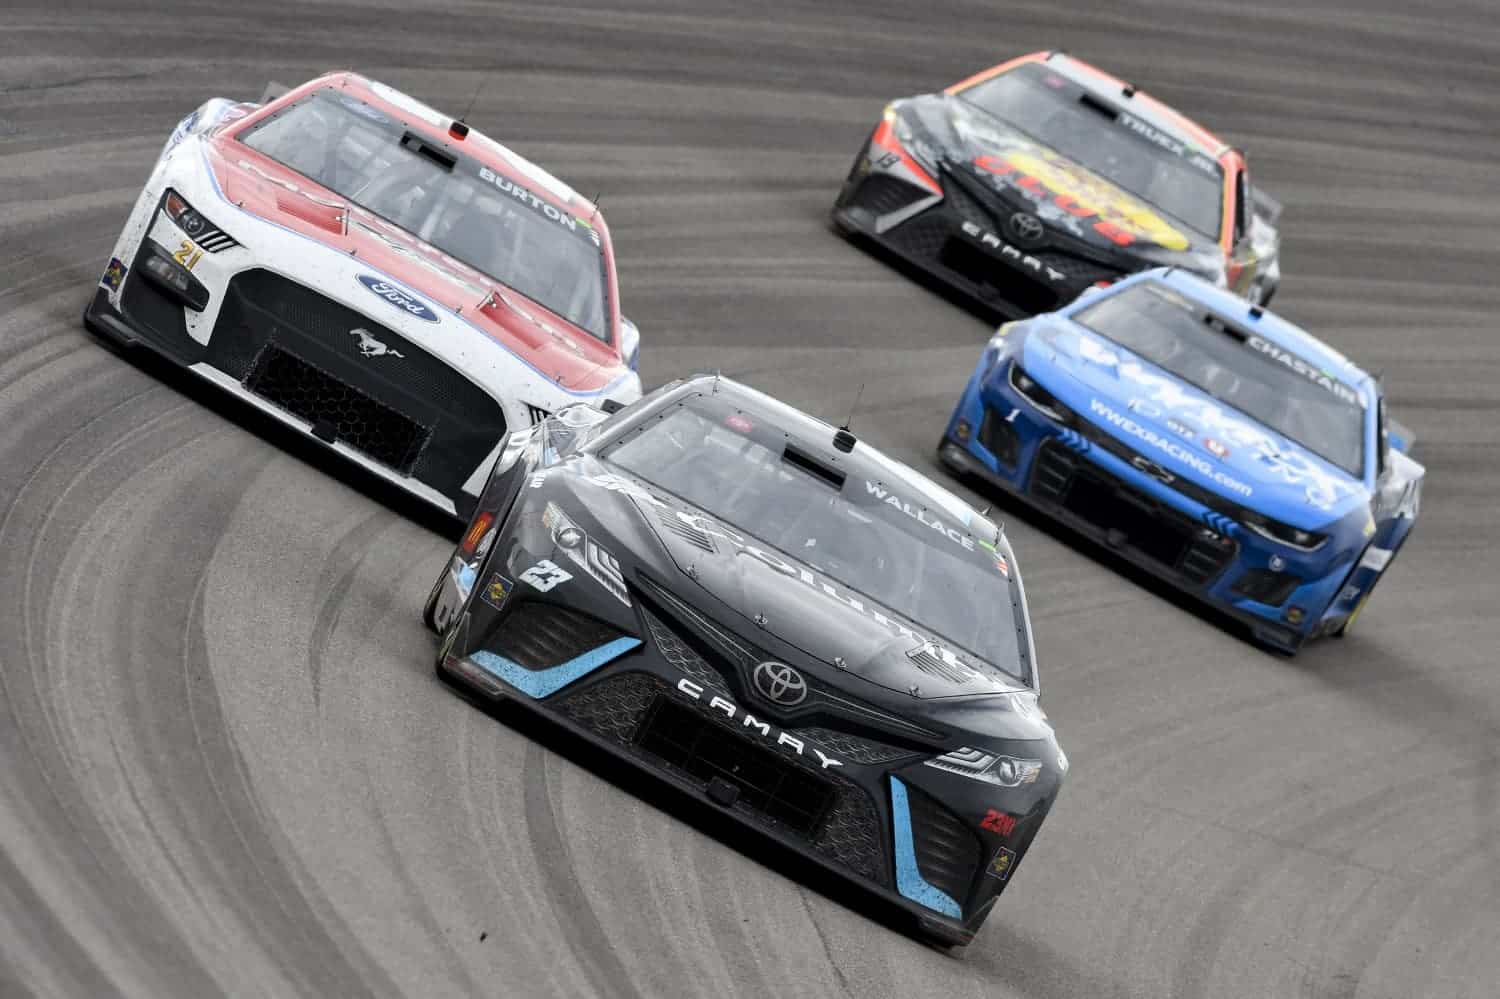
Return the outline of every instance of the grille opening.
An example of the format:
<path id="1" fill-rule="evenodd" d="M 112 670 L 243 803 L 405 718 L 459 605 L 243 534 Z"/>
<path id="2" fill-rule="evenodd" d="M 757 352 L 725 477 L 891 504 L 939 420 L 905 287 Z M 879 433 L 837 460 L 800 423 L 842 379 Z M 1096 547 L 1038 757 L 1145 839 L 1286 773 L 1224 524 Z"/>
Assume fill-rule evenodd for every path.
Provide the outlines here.
<path id="1" fill-rule="evenodd" d="M 1170 511 L 1152 508 L 1150 500 L 1100 469 L 1080 470 L 1062 446 L 1049 441 L 1041 449 L 1032 474 L 1030 491 L 1080 517 L 1102 531 L 1120 530 L 1135 550 L 1181 575 L 1192 585 L 1206 585 L 1218 576 L 1235 554 L 1236 546 L 1200 538 L 1200 526 Z"/>
<path id="2" fill-rule="evenodd" d="M 409 418 L 272 344 L 263 350 L 245 381 L 246 389 L 306 421 L 331 427 L 335 438 L 380 463 L 408 475 L 429 436 L 429 430 Z"/>
<path id="3" fill-rule="evenodd" d="M 977 836 L 956 816 L 927 795 L 909 787 L 908 799 L 914 849 L 919 870 L 923 879 L 946 893 L 962 906 L 969 895 L 976 871 L 982 859 L 982 848 Z"/>
<path id="4" fill-rule="evenodd" d="M 488 648 L 528 670 L 549 669 L 622 637 L 621 632 L 592 618 L 557 605 L 538 601 L 525 601 L 516 605 L 504 620 L 498 632 L 485 644 Z"/>
<path id="5" fill-rule="evenodd" d="M 1051 288 L 1031 279 L 1027 275 L 1008 266 L 1001 260 L 991 256 L 964 240 L 955 238 L 947 241 L 941 250 L 940 261 L 946 267 L 973 283 L 983 297 L 1003 298 L 1017 308 L 1030 314 L 1052 311 L 1059 305 L 1058 293 Z"/>
<path id="6" fill-rule="evenodd" d="M 1002 464 L 1013 468 L 1018 460 L 1019 448 L 1019 438 L 1012 425 L 1008 423 L 994 410 L 986 406 L 979 431 L 979 443 Z"/>
<path id="7" fill-rule="evenodd" d="M 809 838 L 835 801 L 836 791 L 832 785 L 768 749 L 751 743 L 682 704 L 659 696 L 641 727 L 636 741 L 641 748 L 705 784 L 717 776 L 739 787 L 738 805 L 754 810 Z"/>
<path id="8" fill-rule="evenodd" d="M 1105 529 L 1123 531 L 1131 546 L 1157 561 L 1173 566 L 1184 553 L 1188 540 L 1182 533 L 1163 524 L 1149 513 L 1121 496 L 1107 484 L 1087 475 L 1077 475 L 1074 479 L 1063 502 L 1066 508 Z"/>
<path id="9" fill-rule="evenodd" d="M 876 174 L 867 178 L 855 191 L 850 200 L 851 206 L 865 209 L 876 217 L 897 211 L 928 195 L 928 191 L 884 174 Z"/>
<path id="10" fill-rule="evenodd" d="M 1243 573 L 1232 588 L 1235 593 L 1269 606 L 1279 606 L 1285 602 L 1300 582 L 1300 578 L 1290 573 L 1256 569 Z"/>

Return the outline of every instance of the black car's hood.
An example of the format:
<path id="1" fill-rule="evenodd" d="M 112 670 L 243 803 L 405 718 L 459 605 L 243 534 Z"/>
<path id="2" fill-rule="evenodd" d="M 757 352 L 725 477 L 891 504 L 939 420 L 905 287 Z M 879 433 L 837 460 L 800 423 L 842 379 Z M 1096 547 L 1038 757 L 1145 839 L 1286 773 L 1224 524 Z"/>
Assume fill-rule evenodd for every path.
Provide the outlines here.
<path id="1" fill-rule="evenodd" d="M 925 95 L 902 103 L 901 110 L 926 133 L 952 182 L 964 185 L 972 193 L 976 187 L 1004 209 L 1036 215 L 1048 230 L 1115 256 L 1138 257 L 1144 263 L 1188 262 L 1171 259 L 1173 254 L 1191 255 L 1218 251 L 1210 241 L 1081 164 L 951 95 Z M 1016 232 L 1002 232 L 1001 237 L 1015 241 Z"/>
<path id="2" fill-rule="evenodd" d="M 664 506 L 636 499 L 635 503 L 682 573 L 681 585 L 696 584 L 719 602 L 737 611 L 743 621 L 724 622 L 751 637 L 759 626 L 813 658 L 885 688 L 922 699 L 1020 692 L 1029 689 L 1015 678 L 968 655 L 941 648 L 941 638 L 834 579 L 828 578 L 693 508 Z M 1014 628 L 1013 621 L 996 622 L 999 627 Z"/>

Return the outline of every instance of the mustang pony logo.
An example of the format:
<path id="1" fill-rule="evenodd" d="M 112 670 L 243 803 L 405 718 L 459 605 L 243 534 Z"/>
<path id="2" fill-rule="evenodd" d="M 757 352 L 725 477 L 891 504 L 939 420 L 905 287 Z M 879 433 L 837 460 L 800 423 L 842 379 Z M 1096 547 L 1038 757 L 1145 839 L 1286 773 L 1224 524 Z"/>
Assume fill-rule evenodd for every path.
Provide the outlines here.
<path id="1" fill-rule="evenodd" d="M 404 358 L 404 354 L 390 348 L 384 343 L 376 338 L 367 330 L 363 328 L 357 328 L 349 331 L 349 335 L 357 337 L 359 341 L 358 348 L 361 355 L 367 357 L 389 356 L 399 358 Z"/>

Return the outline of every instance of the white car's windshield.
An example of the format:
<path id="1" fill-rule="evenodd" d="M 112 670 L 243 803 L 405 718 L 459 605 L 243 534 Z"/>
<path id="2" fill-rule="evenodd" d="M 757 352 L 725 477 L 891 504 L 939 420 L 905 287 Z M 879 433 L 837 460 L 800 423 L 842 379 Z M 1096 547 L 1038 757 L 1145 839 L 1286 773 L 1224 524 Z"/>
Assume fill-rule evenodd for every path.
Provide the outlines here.
<path id="1" fill-rule="evenodd" d="M 605 265 L 599 237 L 586 219 L 576 218 L 508 178 L 499 175 L 466 156 L 443 150 L 436 157 L 424 154 L 420 137 L 414 142 L 400 121 L 351 97 L 323 89 L 259 123 L 239 137 L 246 145 L 333 191 L 540 304 L 602 340 L 608 341 Z"/>

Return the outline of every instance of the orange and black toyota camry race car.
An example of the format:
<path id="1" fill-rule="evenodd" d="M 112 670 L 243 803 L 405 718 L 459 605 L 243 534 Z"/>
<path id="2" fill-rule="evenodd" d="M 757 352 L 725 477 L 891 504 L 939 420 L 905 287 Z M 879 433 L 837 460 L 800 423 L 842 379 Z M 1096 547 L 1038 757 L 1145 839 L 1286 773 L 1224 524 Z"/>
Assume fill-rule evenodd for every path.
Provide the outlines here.
<path id="1" fill-rule="evenodd" d="M 1279 204 L 1252 187 L 1243 155 L 1167 106 L 1110 75 L 1066 54 L 1042 52 L 1016 58 L 936 93 L 891 102 L 860 152 L 834 206 L 833 219 L 839 230 L 868 241 L 956 291 L 988 313 L 1014 318 L 1045 312 L 1070 302 L 1085 288 L 1108 285 L 1123 275 L 1162 265 L 1178 265 L 1263 306 L 1279 285 Z"/>

